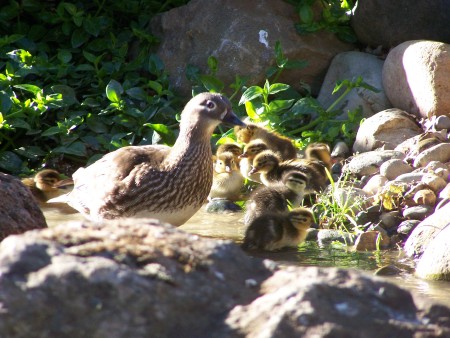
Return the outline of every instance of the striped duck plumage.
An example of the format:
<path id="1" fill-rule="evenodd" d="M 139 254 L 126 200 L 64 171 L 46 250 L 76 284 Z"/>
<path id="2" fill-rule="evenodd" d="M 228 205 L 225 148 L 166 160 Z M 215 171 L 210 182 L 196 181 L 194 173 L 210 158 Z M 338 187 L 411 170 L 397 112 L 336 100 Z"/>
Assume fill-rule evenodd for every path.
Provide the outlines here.
<path id="1" fill-rule="evenodd" d="M 260 216 L 253 220 L 246 230 L 245 236 L 242 244 L 242 248 L 248 251 L 259 250 L 272 251 L 281 249 L 287 247 L 296 247 L 306 239 L 307 231 L 314 222 L 314 217 L 312 212 L 308 208 L 299 207 L 283 213 L 267 213 Z"/>
<path id="2" fill-rule="evenodd" d="M 221 94 L 201 93 L 190 100 L 186 105 L 181 115 L 179 135 L 173 147 L 160 145 L 128 146 L 107 154 L 90 166 L 77 170 L 73 176 L 75 184 L 74 190 L 66 197 L 67 203 L 89 218 L 96 220 L 130 217 L 151 217 L 178 226 L 184 223 L 199 210 L 206 200 L 211 189 L 213 178 L 213 165 L 210 139 L 215 128 L 222 122 L 234 125 L 244 125 L 232 110 L 230 101 Z"/>
<path id="3" fill-rule="evenodd" d="M 253 140 L 260 140 L 266 144 L 269 149 L 276 153 L 280 156 L 282 160 L 286 160 L 293 159 L 297 158 L 297 150 L 293 143 L 291 139 L 288 138 L 273 131 L 271 131 L 262 126 L 252 123 L 247 123 L 246 127 L 236 126 L 235 129 L 235 133 L 238 140 L 239 141 L 247 144 Z"/>
<path id="4" fill-rule="evenodd" d="M 231 152 L 221 152 L 215 156 L 215 161 L 213 175 L 213 181 L 210 193 L 207 199 L 226 199 L 232 201 L 239 200 L 244 183 L 244 179 L 239 170 L 236 160 L 236 156 Z"/>
<path id="5" fill-rule="evenodd" d="M 246 211 L 244 217 L 244 223 L 247 225 L 251 224 L 254 219 L 266 213 L 282 213 L 288 211 L 288 207 L 298 207 L 301 203 L 303 199 L 306 185 L 307 185 L 307 176 L 301 172 L 297 171 L 287 171 L 283 176 L 281 182 L 273 185 L 267 186 L 262 185 L 253 191 L 246 204 Z"/>
<path id="6" fill-rule="evenodd" d="M 31 191 L 36 200 L 41 203 L 46 203 L 50 199 L 55 198 L 59 196 L 67 193 L 73 186 L 73 180 L 71 179 L 63 178 L 61 174 L 57 170 L 51 169 L 45 169 L 39 171 L 32 177 L 28 177 L 21 180 L 23 184 L 27 186 Z"/>

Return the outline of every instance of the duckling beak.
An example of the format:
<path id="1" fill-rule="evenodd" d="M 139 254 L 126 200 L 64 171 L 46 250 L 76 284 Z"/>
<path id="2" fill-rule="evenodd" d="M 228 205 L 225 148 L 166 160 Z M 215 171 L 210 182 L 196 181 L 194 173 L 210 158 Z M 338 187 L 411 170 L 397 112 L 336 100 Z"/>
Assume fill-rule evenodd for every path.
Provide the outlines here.
<path id="1" fill-rule="evenodd" d="M 231 172 L 231 167 L 230 166 L 226 166 L 225 169 L 226 172 Z"/>
<path id="2" fill-rule="evenodd" d="M 232 126 L 236 125 L 241 126 L 246 126 L 246 124 L 242 121 L 240 119 L 232 110 L 228 110 L 224 117 L 222 119 L 222 123 Z"/>
<path id="3" fill-rule="evenodd" d="M 240 159 L 243 158 L 247 158 L 248 157 L 247 153 L 243 153 L 237 157 Z"/>
<path id="4" fill-rule="evenodd" d="M 248 175 L 251 175 L 258 172 L 258 170 L 257 169 L 253 167 L 248 173 Z"/>

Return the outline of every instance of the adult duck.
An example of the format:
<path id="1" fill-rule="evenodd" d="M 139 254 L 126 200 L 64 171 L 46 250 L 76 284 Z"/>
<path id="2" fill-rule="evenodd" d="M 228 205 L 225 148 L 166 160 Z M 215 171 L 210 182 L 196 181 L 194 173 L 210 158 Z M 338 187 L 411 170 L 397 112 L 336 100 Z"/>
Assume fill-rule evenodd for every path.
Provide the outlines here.
<path id="1" fill-rule="evenodd" d="M 173 147 L 160 145 L 128 146 L 107 154 L 90 166 L 77 170 L 73 175 L 75 185 L 73 191 L 67 195 L 67 203 L 89 218 L 96 220 L 130 217 L 149 217 L 180 226 L 199 210 L 207 198 L 211 188 L 213 177 L 212 167 L 213 167 L 210 139 L 215 128 L 221 123 L 228 123 L 232 125 L 245 125 L 233 112 L 230 101 L 222 94 L 202 93 L 189 100 L 182 112 L 179 135 Z"/>

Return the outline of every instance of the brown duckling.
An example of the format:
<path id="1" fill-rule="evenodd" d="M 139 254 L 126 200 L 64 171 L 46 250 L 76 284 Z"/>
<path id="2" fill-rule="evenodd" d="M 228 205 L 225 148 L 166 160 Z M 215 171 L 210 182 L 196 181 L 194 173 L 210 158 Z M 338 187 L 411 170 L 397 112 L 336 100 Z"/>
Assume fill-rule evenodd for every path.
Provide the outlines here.
<path id="1" fill-rule="evenodd" d="M 252 165 L 254 157 L 261 152 L 268 149 L 267 145 L 263 141 L 259 140 L 253 140 L 248 143 L 244 148 L 242 155 L 240 155 L 240 163 L 239 165 L 241 173 L 245 178 L 258 183 L 261 183 L 260 174 L 256 173 L 251 175 L 248 174 L 252 169 Z"/>
<path id="2" fill-rule="evenodd" d="M 244 127 L 235 126 L 235 133 L 239 142 L 248 143 L 253 140 L 261 140 L 267 145 L 269 149 L 279 154 L 282 160 L 286 160 L 293 159 L 297 158 L 297 150 L 293 143 L 291 139 L 275 132 L 253 123 L 249 123 Z"/>
<path id="3" fill-rule="evenodd" d="M 281 161 L 279 157 L 273 151 L 268 150 L 262 152 L 256 156 L 253 161 L 253 168 L 248 174 L 261 173 L 260 179 L 264 185 L 269 186 L 281 180 L 283 173 L 294 170 L 304 173 L 308 177 L 308 182 L 304 193 L 312 193 L 321 191 L 327 186 L 327 177 L 325 169 L 326 168 L 325 164 L 320 161 L 315 160 L 303 159 L 290 160 L 286 161 Z"/>
<path id="4" fill-rule="evenodd" d="M 233 143 L 224 143 L 219 145 L 216 151 L 216 156 L 218 156 L 223 153 L 228 152 L 226 153 L 230 152 L 234 155 L 236 163 L 239 164 L 240 160 L 240 155 L 242 155 L 243 151 L 241 147 L 237 144 Z"/>
<path id="5" fill-rule="evenodd" d="M 323 162 L 323 163 L 329 171 L 331 170 L 332 162 L 332 158 L 330 148 L 328 144 L 318 142 L 316 143 L 312 143 L 308 144 L 305 150 L 305 153 L 306 159 L 313 160 L 317 160 Z"/>
<path id="6" fill-rule="evenodd" d="M 35 177 L 25 178 L 21 180 L 23 184 L 27 186 L 35 197 L 40 203 L 44 203 L 51 199 L 67 193 L 73 186 L 73 179 L 64 179 L 61 174 L 57 171 L 52 169 L 45 169 L 36 173 Z"/>
<path id="7" fill-rule="evenodd" d="M 284 173 L 281 182 L 267 187 L 263 185 L 253 191 L 246 204 L 246 212 L 244 218 L 244 222 L 247 226 L 256 218 L 266 213 L 280 213 L 288 211 L 289 206 L 292 207 L 298 207 L 301 203 L 303 199 L 306 185 L 307 185 L 307 177 L 304 173 L 297 171 L 289 171 Z"/>
<path id="8" fill-rule="evenodd" d="M 306 239 L 307 231 L 314 222 L 314 217 L 312 212 L 308 209 L 300 207 L 284 213 L 265 214 L 253 220 L 246 231 L 242 247 L 245 250 L 263 250 L 272 251 L 287 247 L 296 247 Z"/>
<path id="9" fill-rule="evenodd" d="M 73 175 L 75 186 L 72 192 L 66 196 L 67 203 L 88 217 L 95 220 L 110 219 L 125 217 L 151 217 L 178 226 L 184 223 L 199 210 L 209 195 L 213 179 L 213 165 L 210 139 L 215 128 L 222 122 L 234 125 L 246 125 L 233 113 L 230 101 L 222 94 L 202 93 L 189 100 L 181 115 L 179 135 L 173 147 L 158 145 L 128 146 L 109 153 L 88 167 L 77 170 Z"/>
<path id="10" fill-rule="evenodd" d="M 236 201 L 240 199 L 241 190 L 244 184 L 244 179 L 240 172 L 233 153 L 229 152 L 223 152 L 216 156 L 216 160 L 214 165 L 213 182 L 210 193 L 208 197 L 209 200 L 217 198 L 230 200 L 231 201 Z"/>

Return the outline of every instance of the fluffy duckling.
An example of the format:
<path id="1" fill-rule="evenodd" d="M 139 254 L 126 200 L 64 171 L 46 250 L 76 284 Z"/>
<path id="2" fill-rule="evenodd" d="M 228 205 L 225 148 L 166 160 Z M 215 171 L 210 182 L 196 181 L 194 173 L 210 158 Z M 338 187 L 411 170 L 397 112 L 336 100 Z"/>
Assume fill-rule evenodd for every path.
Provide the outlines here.
<path id="1" fill-rule="evenodd" d="M 324 163 L 316 160 L 302 159 L 291 160 L 285 161 L 281 161 L 280 157 L 271 151 L 267 150 L 262 152 L 256 156 L 253 161 L 253 168 L 248 174 L 260 173 L 261 180 L 264 185 L 269 186 L 280 181 L 283 174 L 288 171 L 296 171 L 304 173 L 307 177 L 308 181 L 305 193 L 312 193 L 321 191 L 326 187 L 327 183 L 326 167 Z"/>
<path id="2" fill-rule="evenodd" d="M 261 183 L 260 174 L 256 173 L 251 175 L 248 174 L 252 169 L 253 160 L 256 155 L 263 151 L 268 149 L 267 145 L 263 141 L 259 140 L 253 140 L 248 143 L 244 148 L 242 155 L 240 155 L 240 163 L 239 165 L 242 176 L 254 182 Z"/>
<path id="3" fill-rule="evenodd" d="M 237 144 L 233 143 L 225 143 L 220 145 L 219 145 L 216 151 L 216 156 L 218 156 L 223 153 L 227 153 L 230 152 L 234 155 L 236 163 L 238 163 L 239 165 L 240 159 L 240 154 L 241 156 L 243 152 L 241 147 Z"/>
<path id="4" fill-rule="evenodd" d="M 323 162 L 328 170 L 331 171 L 332 162 L 332 158 L 330 148 L 328 144 L 318 142 L 317 143 L 313 143 L 309 144 L 308 145 L 305 150 L 305 153 L 306 159 L 313 160 L 317 160 Z"/>
<path id="5" fill-rule="evenodd" d="M 216 160 L 214 165 L 213 182 L 210 193 L 208 197 L 209 200 L 216 198 L 225 199 L 232 201 L 240 200 L 240 193 L 244 183 L 244 179 L 240 172 L 233 153 L 229 152 L 223 152 L 216 156 Z"/>
<path id="6" fill-rule="evenodd" d="M 307 177 L 304 173 L 297 171 L 289 171 L 283 174 L 282 181 L 278 184 L 272 185 L 268 187 L 263 185 L 253 191 L 246 204 L 246 212 L 244 218 L 244 222 L 247 226 L 256 218 L 266 213 L 280 213 L 288 211 L 289 203 L 291 207 L 298 207 L 301 203 L 303 199 L 306 185 L 307 185 Z"/>
<path id="7" fill-rule="evenodd" d="M 245 250 L 263 250 L 272 251 L 287 247 L 296 247 L 306 239 L 308 229 L 314 222 L 314 216 L 310 210 L 302 207 L 299 207 L 285 213 L 279 214 L 265 214 L 255 219 L 249 226 L 246 231 L 242 247 Z"/>
<path id="8" fill-rule="evenodd" d="M 46 203 L 48 200 L 67 193 L 73 186 L 73 179 L 63 179 L 61 174 L 57 171 L 52 169 L 45 169 L 35 173 L 37 174 L 33 177 L 21 179 L 22 183 L 28 187 L 37 200 L 41 203 Z"/>
<path id="9" fill-rule="evenodd" d="M 92 220 L 112 219 L 126 217 L 149 217 L 180 226 L 199 210 L 209 195 L 213 179 L 213 165 L 210 139 L 215 128 L 222 122 L 234 125 L 246 125 L 233 113 L 230 101 L 222 94 L 202 93 L 189 100 L 181 115 L 179 135 L 173 147 L 158 145 L 128 146 L 107 154 L 90 166 L 77 170 L 73 176 L 75 186 L 72 192 L 66 196 L 67 203 Z"/>
<path id="10" fill-rule="evenodd" d="M 248 143 L 253 140 L 261 140 L 267 145 L 269 149 L 279 154 L 282 160 L 286 160 L 293 159 L 297 158 L 297 148 L 293 145 L 292 140 L 275 132 L 269 130 L 263 127 L 253 123 L 249 123 L 244 127 L 235 126 L 235 133 L 239 142 Z"/>

